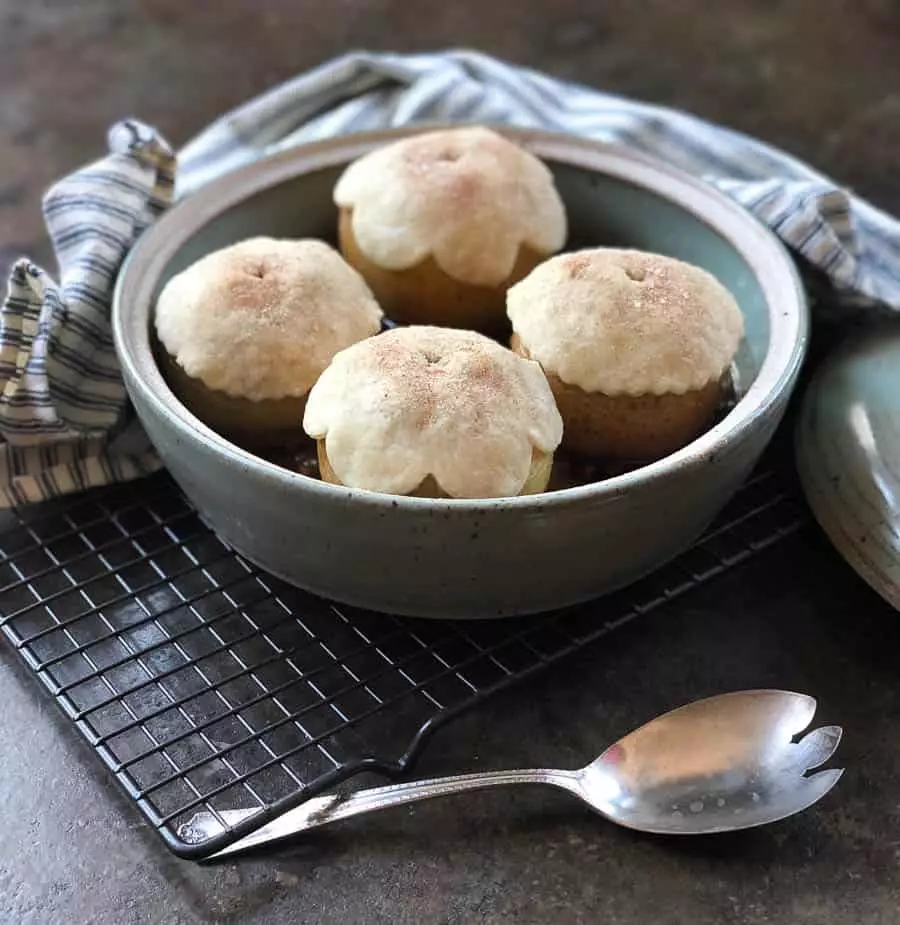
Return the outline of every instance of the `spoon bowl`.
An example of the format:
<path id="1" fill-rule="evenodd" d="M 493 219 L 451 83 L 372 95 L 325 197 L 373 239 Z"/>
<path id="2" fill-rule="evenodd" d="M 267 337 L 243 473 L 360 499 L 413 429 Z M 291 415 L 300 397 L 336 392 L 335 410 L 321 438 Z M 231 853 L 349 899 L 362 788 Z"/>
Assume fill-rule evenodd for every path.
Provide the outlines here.
<path id="1" fill-rule="evenodd" d="M 286 838 L 340 819 L 436 797 L 512 784 L 546 784 L 567 790 L 614 823 L 633 829 L 660 834 L 711 834 L 758 826 L 801 812 L 822 798 L 837 782 L 843 772 L 839 768 L 808 774 L 829 759 L 839 744 L 842 729 L 833 725 L 819 728 L 798 739 L 812 721 L 817 702 L 807 695 L 781 690 L 739 691 L 697 701 L 663 715 L 623 737 L 587 766 L 578 770 L 532 769 L 469 774 L 376 787 L 347 795 L 335 794 L 312 798 L 208 857 L 216 859 Z M 230 827 L 246 824 L 260 810 L 231 810 L 218 813 L 200 812 L 178 830 L 182 840 L 198 844 L 223 833 L 221 821 Z"/>
<path id="2" fill-rule="evenodd" d="M 828 770 L 807 777 L 807 772 L 823 764 L 836 751 L 842 731 L 833 725 L 816 729 L 796 742 L 796 737 L 808 727 L 815 713 L 815 700 L 807 695 L 779 690 L 743 691 L 698 701 L 661 716 L 624 737 L 580 772 L 581 796 L 603 815 L 622 825 L 643 831 L 672 834 L 701 834 L 736 830 L 776 821 L 812 805 L 835 784 L 842 771 Z"/>

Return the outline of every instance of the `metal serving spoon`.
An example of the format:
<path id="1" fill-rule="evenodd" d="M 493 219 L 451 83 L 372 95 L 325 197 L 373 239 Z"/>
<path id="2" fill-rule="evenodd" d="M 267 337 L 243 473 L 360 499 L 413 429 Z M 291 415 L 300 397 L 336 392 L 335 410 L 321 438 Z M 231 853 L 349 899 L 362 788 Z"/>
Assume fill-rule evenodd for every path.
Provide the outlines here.
<path id="1" fill-rule="evenodd" d="M 796 740 L 815 715 L 816 701 L 808 695 L 778 690 L 756 690 L 731 693 L 694 702 L 661 716 L 625 736 L 586 767 L 578 770 L 531 769 L 469 774 L 383 786 L 346 795 L 314 797 L 210 857 L 224 857 L 342 819 L 426 799 L 508 784 L 549 784 L 572 793 L 608 819 L 623 826 L 647 832 L 671 834 L 703 834 L 730 831 L 767 824 L 802 811 L 821 799 L 838 781 L 843 769 L 829 769 L 810 775 L 806 772 L 823 764 L 836 750 L 843 730 L 836 726 L 821 727 Z M 180 830 L 181 837 L 196 843 L 223 831 L 211 813 L 200 812 Z M 234 810 L 218 813 L 231 826 L 258 810 Z"/>

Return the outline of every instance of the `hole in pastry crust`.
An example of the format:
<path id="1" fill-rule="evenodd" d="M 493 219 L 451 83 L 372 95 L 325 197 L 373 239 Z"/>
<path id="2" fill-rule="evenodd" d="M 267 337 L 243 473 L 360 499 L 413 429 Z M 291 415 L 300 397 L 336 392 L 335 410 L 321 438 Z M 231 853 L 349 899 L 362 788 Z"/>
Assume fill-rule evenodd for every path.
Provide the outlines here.
<path id="1" fill-rule="evenodd" d="M 573 254 L 567 259 L 569 277 L 572 279 L 579 279 L 585 276 L 590 266 L 590 261 L 586 256 L 579 254 Z"/>
<path id="2" fill-rule="evenodd" d="M 633 281 L 638 282 L 643 282 L 646 277 L 646 271 L 640 267 L 631 267 L 624 270 L 627 277 Z"/>

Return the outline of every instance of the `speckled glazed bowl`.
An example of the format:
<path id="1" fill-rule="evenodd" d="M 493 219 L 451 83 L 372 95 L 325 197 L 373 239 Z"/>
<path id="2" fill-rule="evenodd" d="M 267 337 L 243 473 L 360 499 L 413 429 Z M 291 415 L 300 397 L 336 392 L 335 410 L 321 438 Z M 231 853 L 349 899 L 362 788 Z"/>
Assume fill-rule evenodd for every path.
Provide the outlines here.
<path id="1" fill-rule="evenodd" d="M 379 610 L 426 617 L 482 618 L 535 612 L 588 599 L 630 582 L 684 550 L 708 524 L 748 474 L 778 424 L 802 362 L 807 338 L 807 314 L 802 290 L 789 255 L 767 230 L 732 202 L 700 182 L 630 152 L 568 137 L 527 131 L 507 132 L 549 163 L 569 212 L 573 246 L 624 245 L 665 253 L 704 266 L 734 292 L 746 317 L 746 339 L 736 360 L 742 398 L 719 423 L 687 447 L 658 462 L 600 482 L 536 496 L 472 501 L 395 497 L 332 486 L 279 467 L 233 445 L 202 424 L 176 400 L 155 363 L 152 329 L 153 302 L 169 277 L 205 253 L 251 235 L 336 237 L 336 211 L 331 198 L 333 184 L 347 162 L 410 129 L 322 141 L 242 168 L 181 201 L 140 239 L 120 275 L 113 311 L 114 333 L 127 387 L 140 418 L 175 479 L 219 536 L 246 558 L 294 584 L 331 599 Z"/>
<path id="2" fill-rule="evenodd" d="M 900 611 L 900 400 L 900 320 L 879 322 L 843 342 L 818 368 L 805 393 L 796 425 L 796 464 L 805 496 L 818 522 L 843 558 L 889 603 Z"/>

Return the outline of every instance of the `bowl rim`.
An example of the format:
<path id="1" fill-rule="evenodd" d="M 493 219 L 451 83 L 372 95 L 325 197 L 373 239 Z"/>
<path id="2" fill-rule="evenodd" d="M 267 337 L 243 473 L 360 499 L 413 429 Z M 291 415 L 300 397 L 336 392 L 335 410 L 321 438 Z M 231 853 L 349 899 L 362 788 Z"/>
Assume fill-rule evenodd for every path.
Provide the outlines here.
<path id="1" fill-rule="evenodd" d="M 482 512 L 498 509 L 539 510 L 613 498 L 710 461 L 727 444 L 739 442 L 795 382 L 804 359 L 809 333 L 809 311 L 799 273 L 785 246 L 761 221 L 712 185 L 658 159 L 625 146 L 552 131 L 490 124 L 491 128 L 519 143 L 542 159 L 604 175 L 644 189 L 687 212 L 727 240 L 751 270 L 763 292 L 769 315 L 770 341 L 756 378 L 728 414 L 689 444 L 659 460 L 600 481 L 539 494 L 501 498 L 441 499 L 410 497 L 333 485 L 292 471 L 264 459 L 227 440 L 194 416 L 173 394 L 157 366 L 150 339 L 153 294 L 162 271 L 181 246 L 217 216 L 264 191 L 308 173 L 342 166 L 376 147 L 413 134 L 450 125 L 443 123 L 421 123 L 397 128 L 345 134 L 303 144 L 237 167 L 194 191 L 176 203 L 142 234 L 123 262 L 113 293 L 111 319 L 114 344 L 126 381 L 185 439 L 202 442 L 245 470 L 275 480 L 289 490 L 306 491 L 327 500 L 364 502 L 375 507 L 424 512 L 452 509 Z"/>

